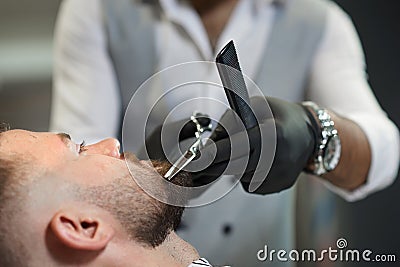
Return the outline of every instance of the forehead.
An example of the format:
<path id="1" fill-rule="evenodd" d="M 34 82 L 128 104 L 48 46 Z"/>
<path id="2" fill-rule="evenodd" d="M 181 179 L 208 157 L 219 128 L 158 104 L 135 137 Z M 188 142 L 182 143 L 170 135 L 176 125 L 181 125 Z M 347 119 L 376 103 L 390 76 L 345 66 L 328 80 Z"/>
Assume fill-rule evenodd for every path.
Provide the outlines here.
<path id="1" fill-rule="evenodd" d="M 11 145 L 14 143 L 12 142 L 23 141 L 28 143 L 31 142 L 38 141 L 39 137 L 43 142 L 43 138 L 47 138 L 50 137 L 51 133 L 44 133 L 34 132 L 23 130 L 10 130 L 0 134 L 0 140 L 4 143 Z"/>
<path id="2" fill-rule="evenodd" d="M 50 170 L 62 162 L 62 158 L 66 156 L 65 147 L 66 147 L 62 140 L 55 134 L 47 133 L 39 133 L 20 130 L 11 130 L 0 134 L 0 155 L 4 157 L 12 157 L 16 165 L 22 164 L 19 168 L 23 167 L 30 170 L 29 173 L 36 173 L 36 171 L 45 170 Z"/>
<path id="3" fill-rule="evenodd" d="M 58 135 L 50 133 L 41 133 L 33 132 L 22 130 L 9 130 L 11 131 L 4 132 L 0 134 L 0 151 L 4 153 L 19 154 L 35 154 L 43 152 L 47 150 L 49 152 L 58 148 L 63 144 L 62 140 Z"/>

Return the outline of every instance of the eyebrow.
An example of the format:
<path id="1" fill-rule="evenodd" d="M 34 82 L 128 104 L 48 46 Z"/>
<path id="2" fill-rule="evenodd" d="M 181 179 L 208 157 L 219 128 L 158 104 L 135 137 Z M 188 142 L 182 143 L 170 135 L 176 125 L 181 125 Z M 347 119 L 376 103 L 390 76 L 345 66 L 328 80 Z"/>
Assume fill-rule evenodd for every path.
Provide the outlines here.
<path id="1" fill-rule="evenodd" d="M 65 133 L 57 133 L 59 134 L 55 134 L 61 139 L 61 141 L 67 145 L 68 145 L 68 143 L 72 140 L 70 135 Z"/>

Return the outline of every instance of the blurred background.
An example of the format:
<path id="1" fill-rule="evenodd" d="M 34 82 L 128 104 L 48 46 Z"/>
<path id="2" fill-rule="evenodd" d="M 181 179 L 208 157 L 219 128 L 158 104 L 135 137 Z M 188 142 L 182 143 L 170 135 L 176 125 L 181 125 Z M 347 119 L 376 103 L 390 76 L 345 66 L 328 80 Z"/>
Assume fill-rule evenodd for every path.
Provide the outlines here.
<path id="1" fill-rule="evenodd" d="M 46 131 L 48 127 L 51 97 L 52 41 L 54 25 L 60 0 L 0 0 L 0 121 L 7 121 L 15 128 L 21 128 L 39 131 Z M 372 263 L 367 266 L 400 266 L 400 179 L 394 185 L 361 201 L 354 203 L 347 203 L 329 192 L 314 181 L 301 181 L 299 185 L 297 221 L 297 243 L 299 248 L 322 248 L 333 247 L 340 236 L 348 240 L 348 248 L 369 249 L 377 253 L 397 255 L 397 264 L 382 264 Z M 400 126 L 400 63 L 400 37 L 399 2 L 394 0 L 337 0 L 336 2 L 350 14 L 358 31 L 366 54 L 370 83 L 381 105 L 396 124 Z M 365 266 L 366 263 L 324 263 L 299 263 L 299 266 Z M 321 200 L 325 203 L 316 203 Z"/>
<path id="2" fill-rule="evenodd" d="M 46 131 L 48 126 L 50 108 L 51 92 L 52 58 L 52 43 L 53 31 L 58 8 L 61 0 L 40 0 L 36 1 L 22 0 L 0 0 L 0 120 L 5 120 L 10 122 L 14 128 L 23 128 L 42 131 Z"/>

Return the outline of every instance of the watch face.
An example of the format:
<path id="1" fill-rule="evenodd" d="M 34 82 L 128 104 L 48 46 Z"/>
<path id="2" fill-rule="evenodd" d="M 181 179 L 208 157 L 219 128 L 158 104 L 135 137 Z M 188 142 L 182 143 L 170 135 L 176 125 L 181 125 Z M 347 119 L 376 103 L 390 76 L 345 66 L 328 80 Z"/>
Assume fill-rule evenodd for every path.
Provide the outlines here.
<path id="1" fill-rule="evenodd" d="M 341 146 L 340 139 L 338 135 L 334 135 L 329 138 L 329 139 L 326 145 L 326 147 L 324 151 L 323 163 L 326 170 L 329 171 L 333 170 L 338 164 L 340 158 L 341 150 Z"/>

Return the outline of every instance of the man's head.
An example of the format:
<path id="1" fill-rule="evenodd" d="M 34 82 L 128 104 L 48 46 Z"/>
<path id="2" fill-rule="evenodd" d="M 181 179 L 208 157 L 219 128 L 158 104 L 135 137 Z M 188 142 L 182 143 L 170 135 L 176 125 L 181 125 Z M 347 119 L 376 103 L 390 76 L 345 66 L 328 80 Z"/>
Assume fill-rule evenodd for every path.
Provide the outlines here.
<path id="1" fill-rule="evenodd" d="M 133 180 L 124 159 L 119 153 L 119 142 L 114 139 L 107 139 L 96 144 L 84 147 L 71 141 L 67 134 L 38 133 L 19 130 L 9 130 L 4 126 L 0 132 L 0 211 L 2 215 L 0 219 L 0 253 L 4 264 L 25 265 L 28 261 L 33 265 L 48 262 L 59 264 L 86 264 L 100 260 L 117 265 L 115 261 L 122 258 L 124 253 L 135 254 L 129 248 L 136 247 L 136 252 L 142 250 L 155 250 L 178 224 L 184 208 L 170 206 L 153 199 L 142 191 Z M 137 160 L 134 156 L 129 155 L 129 164 L 133 164 L 141 170 L 140 175 L 145 175 L 150 181 L 159 179 L 151 164 Z M 153 162 L 159 174 L 165 172 L 169 167 L 159 162 Z M 183 174 L 176 181 L 183 183 L 189 179 Z"/>

